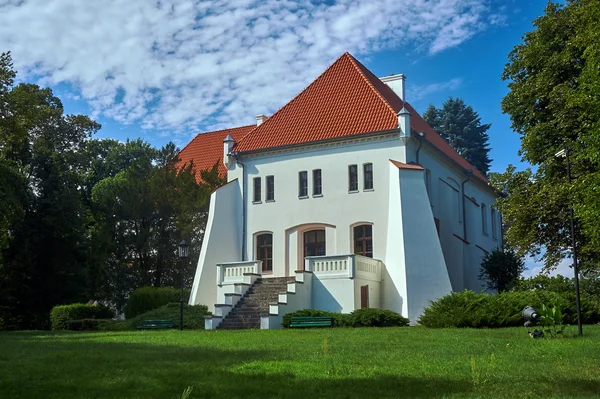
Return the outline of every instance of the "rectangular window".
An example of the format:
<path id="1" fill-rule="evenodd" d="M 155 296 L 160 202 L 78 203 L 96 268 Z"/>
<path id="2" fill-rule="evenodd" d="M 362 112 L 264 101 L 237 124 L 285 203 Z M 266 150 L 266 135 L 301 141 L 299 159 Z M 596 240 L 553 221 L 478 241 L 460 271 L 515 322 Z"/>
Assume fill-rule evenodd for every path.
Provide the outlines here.
<path id="1" fill-rule="evenodd" d="M 322 193 L 322 186 L 321 171 L 320 169 L 317 169 L 313 170 L 313 195 L 321 195 Z"/>
<path id="2" fill-rule="evenodd" d="M 483 203 L 481 204 L 482 224 L 482 232 L 485 236 L 486 235 L 488 234 L 487 227 L 487 208 L 485 204 Z"/>
<path id="3" fill-rule="evenodd" d="M 254 191 L 253 202 L 260 202 L 261 200 L 261 178 L 259 177 L 257 177 L 253 179 L 254 185 Z"/>
<path id="4" fill-rule="evenodd" d="M 373 189 L 373 168 L 372 163 L 368 163 L 363 165 L 364 175 L 364 189 L 367 190 Z"/>
<path id="5" fill-rule="evenodd" d="M 266 179 L 266 200 L 269 201 L 273 201 L 274 199 L 274 176 L 267 176 Z"/>
<path id="6" fill-rule="evenodd" d="M 497 233 L 496 216 L 496 212 L 495 208 L 491 207 L 491 226 L 493 239 L 496 240 L 497 238 Z"/>
<path id="7" fill-rule="evenodd" d="M 357 165 L 349 165 L 349 192 L 358 191 L 358 176 Z"/>
<path id="8" fill-rule="evenodd" d="M 303 171 L 299 172 L 299 191 L 298 196 L 301 197 L 307 197 L 308 195 L 308 182 L 307 173 L 306 171 Z"/>

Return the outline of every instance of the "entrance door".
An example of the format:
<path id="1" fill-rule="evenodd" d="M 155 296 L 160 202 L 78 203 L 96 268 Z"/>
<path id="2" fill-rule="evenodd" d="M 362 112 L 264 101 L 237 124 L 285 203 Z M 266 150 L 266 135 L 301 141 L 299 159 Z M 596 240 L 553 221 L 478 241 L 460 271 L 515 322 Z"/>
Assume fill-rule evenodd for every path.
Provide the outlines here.
<path id="1" fill-rule="evenodd" d="M 325 230 L 312 230 L 304 233 L 304 257 L 311 256 L 322 256 L 326 255 L 326 249 Z"/>
<path id="2" fill-rule="evenodd" d="M 361 308 L 368 308 L 369 306 L 369 289 L 368 285 L 366 285 L 360 287 L 361 297 Z"/>

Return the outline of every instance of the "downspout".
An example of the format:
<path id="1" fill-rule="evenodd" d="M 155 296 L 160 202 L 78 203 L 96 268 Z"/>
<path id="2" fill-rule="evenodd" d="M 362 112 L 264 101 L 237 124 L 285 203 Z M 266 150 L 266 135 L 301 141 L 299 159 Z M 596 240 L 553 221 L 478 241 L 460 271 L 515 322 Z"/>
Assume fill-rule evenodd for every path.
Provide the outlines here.
<path id="1" fill-rule="evenodd" d="M 242 225 L 243 223 L 242 230 L 242 261 L 246 261 L 246 232 L 247 228 L 246 205 L 246 178 L 245 165 L 239 161 L 239 153 L 233 153 L 237 165 L 242 167 Z"/>
<path id="2" fill-rule="evenodd" d="M 421 166 L 419 158 L 420 151 L 422 147 L 423 143 L 423 141 L 425 138 L 425 134 L 426 133 L 422 132 L 417 133 L 417 134 L 419 138 L 419 145 L 416 151 L 416 164 Z"/>
<path id="3" fill-rule="evenodd" d="M 473 174 L 473 170 L 471 169 L 467 169 L 469 170 L 465 170 L 467 177 L 462 183 L 462 202 L 463 224 L 463 238 L 466 242 L 467 240 L 467 226 L 466 215 L 465 194 L 465 184 L 469 181 L 472 174 Z"/>

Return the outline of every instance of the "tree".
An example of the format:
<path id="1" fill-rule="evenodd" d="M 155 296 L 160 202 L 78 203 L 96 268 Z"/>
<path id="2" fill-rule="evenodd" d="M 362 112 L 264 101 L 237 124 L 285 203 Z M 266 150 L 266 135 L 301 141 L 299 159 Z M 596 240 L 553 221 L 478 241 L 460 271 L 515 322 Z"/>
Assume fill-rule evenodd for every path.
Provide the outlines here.
<path id="1" fill-rule="evenodd" d="M 494 186 L 508 195 L 497 202 L 508 228 L 506 236 L 508 243 L 514 246 L 520 254 L 540 255 L 549 269 L 571 253 L 569 221 L 569 210 L 572 205 L 575 211 L 577 246 L 581 262 L 581 269 L 584 273 L 598 268 L 600 257 L 600 233 L 597 228 L 597 222 L 600 218 L 600 202 L 597 190 L 600 185 L 600 52 L 598 48 L 600 26 L 600 3 L 592 0 L 572 0 L 563 5 L 549 3 L 544 14 L 533 22 L 536 29 L 526 34 L 522 42 L 512 50 L 502 78 L 508 81 L 509 92 L 502 101 L 502 110 L 510 115 L 513 129 L 521 135 L 521 154 L 524 160 L 535 166 L 536 170 L 518 171 L 511 165 L 504 174 L 491 177 Z M 565 158 L 556 158 L 555 153 L 567 148 L 571 165 L 572 184 L 567 183 Z"/>
<path id="2" fill-rule="evenodd" d="M 489 145 L 489 138 L 487 132 L 492 124 L 481 124 L 481 119 L 471 106 L 467 106 L 461 98 L 450 98 L 444 102 L 440 110 L 431 104 L 423 116 L 426 122 L 435 130 L 463 157 L 483 174 L 487 174 L 489 170 L 491 161 L 488 155 L 490 150 Z"/>
<path id="3" fill-rule="evenodd" d="M 517 282 L 520 276 L 525 269 L 523 259 L 517 255 L 515 251 L 508 249 L 503 250 L 496 248 L 491 253 L 487 253 L 482 260 L 479 278 L 487 280 L 487 285 L 488 289 L 500 292 L 510 289 L 515 282 Z"/>

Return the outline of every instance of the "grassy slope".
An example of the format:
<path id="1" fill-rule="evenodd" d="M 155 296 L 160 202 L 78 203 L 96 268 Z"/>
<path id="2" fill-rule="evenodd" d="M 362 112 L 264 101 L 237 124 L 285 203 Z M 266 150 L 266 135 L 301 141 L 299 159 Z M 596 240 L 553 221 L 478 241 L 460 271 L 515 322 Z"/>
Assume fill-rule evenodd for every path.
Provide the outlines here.
<path id="1" fill-rule="evenodd" d="M 277 331 L 150 331 L 87 333 L 62 333 L 32 332 L 0 333 L 0 397 L 5 398 L 178 398 L 187 386 L 195 387 L 190 398 L 279 397 L 358 398 L 363 397 L 452 398 L 474 397 L 501 398 L 600 397 L 600 326 L 586 326 L 584 339 L 568 338 L 549 340 L 531 340 L 522 329 L 477 330 L 463 329 L 436 330 L 422 328 L 289 330 Z"/>

